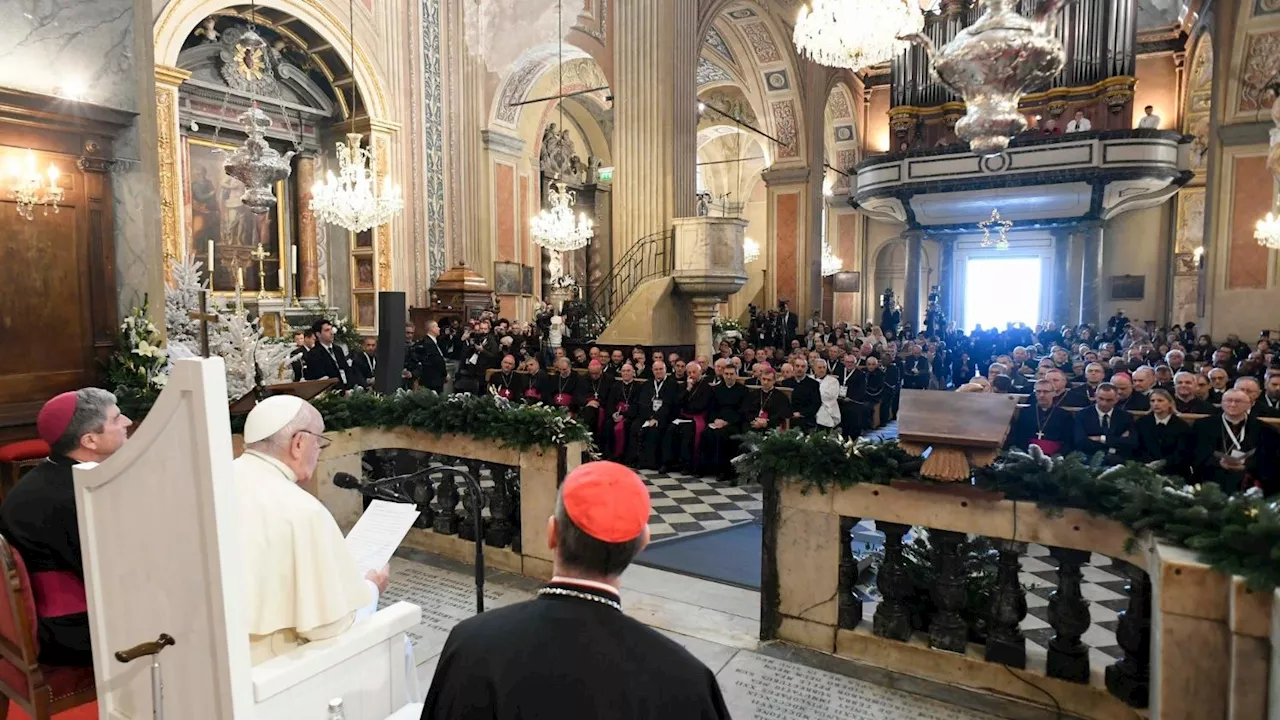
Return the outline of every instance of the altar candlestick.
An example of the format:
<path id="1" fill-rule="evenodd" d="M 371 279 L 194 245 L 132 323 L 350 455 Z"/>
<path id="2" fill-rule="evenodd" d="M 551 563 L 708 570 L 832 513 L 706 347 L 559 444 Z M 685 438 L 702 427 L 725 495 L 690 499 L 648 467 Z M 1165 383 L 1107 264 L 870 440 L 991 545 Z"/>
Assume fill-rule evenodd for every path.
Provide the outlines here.
<path id="1" fill-rule="evenodd" d="M 298 273 L 298 266 L 297 251 L 295 247 L 291 252 L 292 270 L 292 274 L 296 276 Z"/>
<path id="2" fill-rule="evenodd" d="M 326 284 L 324 278 L 319 278 L 319 294 L 322 301 L 326 296 Z"/>
<path id="3" fill-rule="evenodd" d="M 210 239 L 207 243 L 207 260 L 206 273 L 212 278 L 214 267 L 214 241 Z"/>
<path id="4" fill-rule="evenodd" d="M 284 277 L 284 273 L 283 269 L 278 269 L 277 274 L 277 279 L 279 288 L 283 293 L 285 285 Z"/>
<path id="5" fill-rule="evenodd" d="M 244 288 L 243 273 L 243 267 L 237 267 L 237 288 Z"/>

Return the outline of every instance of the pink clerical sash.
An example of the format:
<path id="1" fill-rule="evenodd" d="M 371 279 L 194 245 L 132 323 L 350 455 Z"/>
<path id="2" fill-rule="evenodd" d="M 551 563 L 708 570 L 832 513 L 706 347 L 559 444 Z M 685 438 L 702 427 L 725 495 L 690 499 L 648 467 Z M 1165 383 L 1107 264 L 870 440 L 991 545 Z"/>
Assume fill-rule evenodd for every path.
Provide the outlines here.
<path id="1" fill-rule="evenodd" d="M 1036 439 L 1034 438 L 1030 440 L 1029 445 L 1035 445 L 1040 447 L 1046 455 L 1054 456 L 1063 446 L 1063 442 L 1046 439 Z"/>
<path id="2" fill-rule="evenodd" d="M 682 412 L 681 416 L 694 422 L 695 435 L 694 438 L 694 450 L 695 454 L 698 452 L 702 435 L 707 426 L 706 413 L 699 413 L 695 414 Z"/>
<path id="3" fill-rule="evenodd" d="M 502 387 L 498 389 L 497 395 L 505 399 L 511 399 L 511 390 L 507 387 Z"/>
<path id="4" fill-rule="evenodd" d="M 614 450 L 615 456 L 621 456 L 625 448 L 626 434 L 626 422 L 625 417 L 615 422 L 613 427 L 614 439 Z M 628 411 L 629 407 L 628 403 L 621 402 L 616 406 L 615 413 L 620 414 L 624 414 Z"/>
<path id="5" fill-rule="evenodd" d="M 525 391 L 524 396 L 526 398 L 535 401 L 541 401 L 541 395 L 539 391 L 535 388 L 529 388 Z"/>
<path id="6" fill-rule="evenodd" d="M 554 396 L 554 401 L 557 406 L 566 407 L 570 406 L 572 401 L 572 395 L 568 393 L 559 393 Z"/>
<path id="7" fill-rule="evenodd" d="M 37 616 L 41 618 L 53 618 L 88 612 L 85 586 L 81 579 L 70 571 L 43 571 L 30 574 L 30 580 L 36 606 Z"/>

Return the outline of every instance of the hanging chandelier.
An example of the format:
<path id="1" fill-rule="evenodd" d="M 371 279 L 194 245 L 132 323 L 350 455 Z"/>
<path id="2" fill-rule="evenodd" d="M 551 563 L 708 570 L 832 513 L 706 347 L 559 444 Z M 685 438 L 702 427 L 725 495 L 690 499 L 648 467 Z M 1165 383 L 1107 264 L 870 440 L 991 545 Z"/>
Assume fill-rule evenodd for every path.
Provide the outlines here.
<path id="1" fill-rule="evenodd" d="M 983 232 L 982 248 L 994 246 L 997 250 L 1006 250 L 1010 247 L 1006 232 L 1014 225 L 1011 221 L 1002 220 L 997 208 L 993 210 L 991 216 L 988 220 L 976 224 Z M 992 241 L 991 232 L 992 227 L 998 228 L 998 239 Z"/>
<path id="2" fill-rule="evenodd" d="M 44 176 L 37 169 L 37 162 L 33 151 L 28 150 L 26 158 L 26 170 L 22 169 L 16 159 L 11 159 L 7 168 L 7 174 L 14 178 L 15 184 L 9 195 L 15 200 L 18 214 L 28 221 L 34 220 L 34 206 L 45 205 L 44 214 L 48 214 L 49 209 L 59 213 L 59 204 L 64 198 L 65 192 L 58 183 L 59 171 L 52 162 Z"/>
<path id="3" fill-rule="evenodd" d="M 593 223 L 580 213 L 575 220 L 573 209 L 576 199 L 576 193 L 561 183 L 551 183 L 549 187 L 548 202 L 549 206 L 531 219 L 530 230 L 535 243 L 554 252 L 564 252 L 580 249 L 586 246 L 593 235 Z"/>
<path id="4" fill-rule="evenodd" d="M 918 33 L 924 28 L 924 19 L 918 0 L 812 0 L 811 7 L 802 7 L 794 29 L 793 40 L 798 50 L 808 58 L 822 65 L 858 70 L 887 61 L 903 50 L 909 44 L 898 37 Z"/>
<path id="5" fill-rule="evenodd" d="M 372 148 L 361 148 L 362 135 L 354 130 L 355 86 L 353 77 L 349 110 L 351 117 L 351 128 L 346 143 L 337 142 L 335 152 L 339 168 L 337 176 L 330 169 L 323 182 L 317 182 L 312 189 L 311 209 L 319 221 L 340 226 L 353 233 L 359 233 L 390 222 L 404 207 L 400 188 L 389 177 L 385 177 L 380 191 L 377 185 L 376 177 L 377 159 Z M 354 0 L 349 1 L 350 24 L 348 29 L 351 40 L 349 66 L 353 76 L 355 64 L 354 13 Z"/>
<path id="6" fill-rule="evenodd" d="M 744 237 L 744 264 L 749 264 L 759 259 L 761 254 L 761 249 L 758 242 L 748 237 Z"/>
<path id="7" fill-rule="evenodd" d="M 829 244 L 824 239 L 822 251 L 821 274 L 824 278 L 833 275 L 842 271 L 843 267 L 843 262 L 841 258 L 835 256 Z"/>
<path id="8" fill-rule="evenodd" d="M 1263 219 L 1261 219 L 1256 223 L 1254 236 L 1258 243 L 1270 249 L 1280 250 L 1280 218 L 1273 212 L 1268 212 Z"/>
<path id="9" fill-rule="evenodd" d="M 269 212 L 277 203 L 272 189 L 276 183 L 289 177 L 291 173 L 290 160 L 295 154 L 292 150 L 283 155 L 269 146 L 265 138 L 266 131 L 273 122 L 254 102 L 249 109 L 239 116 L 246 134 L 246 140 L 224 163 L 224 173 L 240 182 L 246 187 L 240 199 L 246 208 L 259 215 Z"/>

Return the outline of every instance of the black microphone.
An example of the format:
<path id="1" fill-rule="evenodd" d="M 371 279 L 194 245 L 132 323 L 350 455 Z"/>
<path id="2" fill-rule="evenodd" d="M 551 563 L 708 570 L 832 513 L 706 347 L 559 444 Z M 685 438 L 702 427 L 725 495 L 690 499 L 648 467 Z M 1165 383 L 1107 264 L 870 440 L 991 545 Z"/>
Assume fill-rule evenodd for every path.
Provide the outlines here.
<path id="1" fill-rule="evenodd" d="M 334 474 L 332 479 L 335 486 L 340 488 L 358 490 L 361 488 L 362 480 L 359 478 L 347 472 L 338 472 Z"/>

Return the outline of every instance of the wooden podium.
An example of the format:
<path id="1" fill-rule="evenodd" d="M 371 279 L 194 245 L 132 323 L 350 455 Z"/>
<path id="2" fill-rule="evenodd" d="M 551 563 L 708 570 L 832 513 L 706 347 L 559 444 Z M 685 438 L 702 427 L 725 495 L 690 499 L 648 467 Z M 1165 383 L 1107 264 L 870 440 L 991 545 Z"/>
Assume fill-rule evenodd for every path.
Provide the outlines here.
<path id="1" fill-rule="evenodd" d="M 918 390 L 902 390 L 898 416 L 899 446 L 908 453 L 919 457 L 932 448 L 921 470 L 922 477 L 945 482 L 962 482 L 970 479 L 973 468 L 989 466 L 995 460 L 1007 437 L 1017 410 L 1016 400 L 1009 395 Z"/>
<path id="2" fill-rule="evenodd" d="M 74 476 L 100 717 L 112 720 L 151 720 L 154 716 L 149 658 L 122 664 L 114 654 L 167 634 L 177 642 L 160 653 L 165 717 L 187 720 L 277 720 L 281 718 L 322 718 L 330 698 L 343 697 L 348 720 L 383 720 L 405 705 L 405 632 L 420 622 L 421 608 L 402 602 L 381 610 L 334 639 L 309 644 L 256 666 L 251 665 L 244 605 L 247 594 L 237 525 L 231 439 L 223 360 L 216 358 L 179 360 L 156 404 L 124 447 L 104 463 L 77 465 Z"/>

